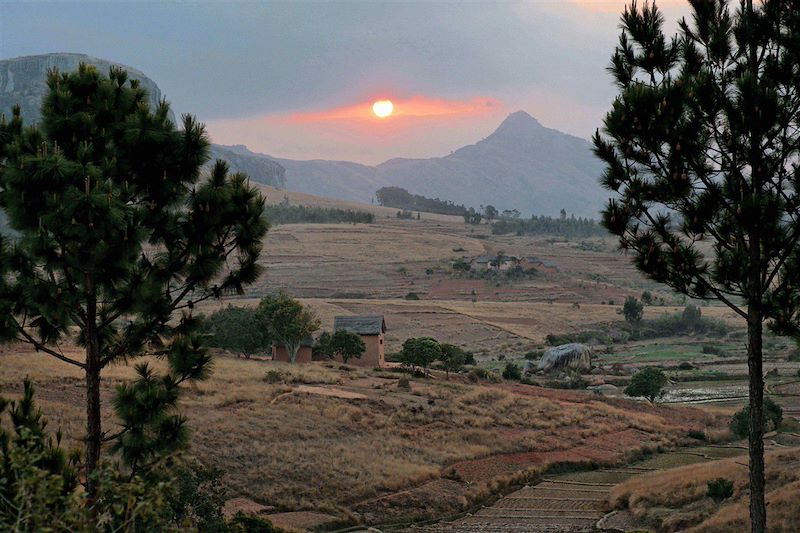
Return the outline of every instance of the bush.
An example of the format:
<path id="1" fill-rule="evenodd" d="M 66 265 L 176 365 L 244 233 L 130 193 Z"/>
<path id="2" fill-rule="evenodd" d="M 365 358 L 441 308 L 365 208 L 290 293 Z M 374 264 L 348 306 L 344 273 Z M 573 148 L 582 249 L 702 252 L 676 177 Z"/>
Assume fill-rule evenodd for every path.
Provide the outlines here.
<path id="1" fill-rule="evenodd" d="M 695 439 L 701 441 L 707 441 L 707 437 L 706 434 L 702 431 L 694 430 L 690 430 L 687 435 L 690 438 Z"/>
<path id="2" fill-rule="evenodd" d="M 415 301 L 420 299 L 418 293 L 414 292 L 410 292 L 405 295 L 405 300 L 410 300 Z"/>
<path id="3" fill-rule="evenodd" d="M 764 431 L 767 432 L 779 429 L 783 420 L 783 411 L 781 407 L 770 398 L 765 398 L 763 407 L 764 417 Z M 742 410 L 732 416 L 729 427 L 732 433 L 736 436 L 742 438 L 748 437 L 749 431 L 749 406 L 745 406 Z"/>
<path id="4" fill-rule="evenodd" d="M 501 382 L 501 377 L 495 373 L 488 370 L 484 368 L 478 367 L 472 369 L 468 374 L 468 379 L 473 382 L 485 381 L 495 383 Z"/>
<path id="5" fill-rule="evenodd" d="M 624 302 L 622 311 L 626 321 L 630 324 L 637 324 L 642 321 L 643 313 L 643 304 L 634 297 L 628 296 Z"/>
<path id="6" fill-rule="evenodd" d="M 707 482 L 707 496 L 718 502 L 730 498 L 733 494 L 734 485 L 732 481 L 721 477 Z"/>
<path id="7" fill-rule="evenodd" d="M 512 362 L 507 362 L 502 373 L 503 379 L 508 380 L 512 380 L 519 381 L 522 377 L 522 372 L 519 366 Z"/>
<path id="8" fill-rule="evenodd" d="M 649 367 L 641 370 L 632 376 L 630 384 L 626 387 L 624 391 L 626 395 L 634 397 L 644 397 L 653 404 L 657 398 L 663 395 L 663 390 L 667 382 L 667 378 L 662 370 L 655 368 Z"/>
<path id="9" fill-rule="evenodd" d="M 718 347 L 713 345 L 705 344 L 702 347 L 702 353 L 704 354 L 717 355 L 723 355 L 722 350 Z"/>
<path id="10" fill-rule="evenodd" d="M 277 370 L 270 370 L 266 372 L 264 377 L 264 381 L 269 384 L 281 383 L 285 380 L 286 376 L 281 372 Z"/>

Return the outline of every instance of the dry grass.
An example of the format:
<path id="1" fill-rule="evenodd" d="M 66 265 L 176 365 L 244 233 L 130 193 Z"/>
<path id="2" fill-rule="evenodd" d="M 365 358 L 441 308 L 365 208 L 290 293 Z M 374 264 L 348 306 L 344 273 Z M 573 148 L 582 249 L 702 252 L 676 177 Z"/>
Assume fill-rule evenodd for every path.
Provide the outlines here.
<path id="1" fill-rule="evenodd" d="M 633 478 L 612 490 L 611 502 L 614 507 L 628 509 L 636 516 L 665 532 L 686 531 L 697 533 L 725 533 L 733 531 L 744 531 L 749 528 L 747 456 L 743 456 L 700 464 L 691 465 Z M 766 453 L 767 481 L 768 523 L 772 533 L 792 533 L 797 531 L 797 518 L 800 513 L 800 448 Z M 720 477 L 734 481 L 734 494 L 731 499 L 719 506 L 706 496 L 707 482 Z"/>
<path id="2" fill-rule="evenodd" d="M 587 438 L 599 438 L 612 451 L 631 452 L 646 442 L 668 445 L 679 442 L 689 428 L 714 422 L 695 410 L 650 409 L 633 402 L 606 402 L 590 395 L 525 387 L 488 386 L 441 380 L 412 380 L 412 393 L 397 390 L 397 377 L 365 370 L 343 370 L 333 365 L 296 365 L 218 357 L 212 379 L 187 390 L 182 403 L 193 431 L 191 453 L 202 461 L 222 469 L 233 496 L 244 497 L 285 510 L 313 510 L 343 513 L 364 501 L 439 480 L 451 464 L 503 454 L 538 452 L 569 454 L 571 447 Z M 61 426 L 73 443 L 82 436 L 83 393 L 80 372 L 40 354 L 9 348 L 0 357 L 0 385 L 6 395 L 18 394 L 20 380 L 27 375 L 36 381 L 39 400 L 53 427 Z M 103 382 L 103 396 L 108 400 L 114 384 L 133 375 L 128 367 L 112 367 Z M 458 508 L 466 502 L 467 484 L 459 481 L 462 493 L 442 505 Z M 518 470 L 534 468 L 544 460 L 534 454 Z M 485 485 L 503 483 L 492 469 L 486 471 Z M 268 371 L 279 372 L 282 379 L 269 383 L 264 379 Z M 621 442 L 617 437 L 635 431 L 635 439 Z M 112 428 L 112 414 L 105 412 L 107 430 Z M 317 388 L 328 388 L 334 395 L 319 395 Z M 354 393 L 343 399 L 337 391 Z"/>

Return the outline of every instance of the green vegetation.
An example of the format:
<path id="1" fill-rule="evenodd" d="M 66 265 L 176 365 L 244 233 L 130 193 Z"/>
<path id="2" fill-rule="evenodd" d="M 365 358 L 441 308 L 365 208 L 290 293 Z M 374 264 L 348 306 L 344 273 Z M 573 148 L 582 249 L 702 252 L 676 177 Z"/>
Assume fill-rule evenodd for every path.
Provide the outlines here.
<path id="1" fill-rule="evenodd" d="M 379 204 L 383 206 L 397 208 L 407 211 L 421 211 L 440 214 L 462 216 L 466 215 L 470 212 L 464 205 L 457 205 L 450 201 L 427 198 L 423 196 L 409 193 L 407 190 L 399 187 L 384 187 L 375 192 Z"/>
<path id="2" fill-rule="evenodd" d="M 55 438 L 47 433 L 47 421 L 34 401 L 34 387 L 26 380 L 22 399 L 10 402 L 0 397 L 0 530 L 27 533 L 50 531 L 82 533 L 103 532 L 133 533 L 140 531 L 198 531 L 220 533 L 243 533 L 251 531 L 278 532 L 269 522 L 259 519 L 259 529 L 253 529 L 238 516 L 229 522 L 224 519 L 221 509 L 226 499 L 219 472 L 206 469 L 197 464 L 186 464 L 173 461 L 158 461 L 157 467 L 134 475 L 123 473 L 117 465 L 102 461 L 94 472 L 95 499 L 89 508 L 78 484 L 79 451 L 67 452 L 61 446 L 61 434 L 57 431 Z"/>
<path id="3" fill-rule="evenodd" d="M 725 478 L 717 478 L 707 482 L 707 496 L 713 499 L 718 503 L 726 499 L 730 498 L 733 494 L 734 485 L 732 481 Z"/>
<path id="4" fill-rule="evenodd" d="M 664 394 L 664 388 L 667 383 L 667 378 L 663 371 L 659 369 L 651 367 L 647 367 L 640 370 L 632 376 L 630 384 L 624 390 L 625 394 L 632 397 L 645 397 L 651 404 Z"/>
<path id="5" fill-rule="evenodd" d="M 269 350 L 272 341 L 267 327 L 259 321 L 259 316 L 255 309 L 240 307 L 229 306 L 216 312 L 207 317 L 201 317 L 201 329 L 207 336 L 209 346 L 231 351 L 248 359 L 253 355 Z"/>
<path id="6" fill-rule="evenodd" d="M 634 297 L 628 296 L 624 302 L 622 311 L 626 321 L 630 324 L 635 325 L 640 323 L 643 317 L 643 304 Z"/>
<path id="7" fill-rule="evenodd" d="M 554 218 L 546 216 L 533 216 L 527 219 L 517 218 L 501 218 L 492 224 L 492 233 L 496 235 L 514 234 L 519 235 L 551 235 L 569 238 L 582 238 L 608 236 L 608 231 L 592 219 L 569 217 Z"/>
<path id="8" fill-rule="evenodd" d="M 413 372 L 416 366 L 422 368 L 425 374 L 432 363 L 437 360 L 441 360 L 443 355 L 442 347 L 436 340 L 429 337 L 421 337 L 419 338 L 409 338 L 403 344 L 401 355 L 401 362 L 411 367 Z"/>
<path id="9" fill-rule="evenodd" d="M 121 69 L 113 67 L 107 77 L 84 63 L 73 73 L 50 72 L 40 124 L 25 127 L 17 108 L 10 122 L 0 122 L 0 202 L 18 239 L 14 247 L 0 242 L 0 335 L 17 339 L 82 371 L 87 392 L 85 455 L 87 504 L 97 504 L 102 444 L 120 456 L 124 473 L 132 479 L 186 442 L 186 420 L 177 411 L 181 384 L 207 378 L 210 359 L 190 309 L 199 301 L 242 290 L 261 273 L 257 262 L 267 227 L 262 215 L 264 201 L 242 173 L 231 175 L 225 162 L 217 161 L 207 178 L 199 180 L 210 149 L 204 127 L 185 114 L 179 131 L 171 120 L 167 102 L 150 109 L 145 91 Z M 147 355 L 158 355 L 168 363 L 160 377 L 146 364 L 136 365 L 137 380 L 117 386 L 114 409 L 120 431 L 107 434 L 102 430 L 100 380 L 108 365 L 123 364 Z M 57 348 L 62 342 L 82 346 L 84 357 L 72 359 Z"/>
<path id="10" fill-rule="evenodd" d="M 260 321 L 265 324 L 272 339 L 285 347 L 291 363 L 295 362 L 297 354 L 303 342 L 310 336 L 319 329 L 320 321 L 312 311 L 304 306 L 281 291 L 277 296 L 264 297 L 259 304 L 257 312 Z"/>
<path id="11" fill-rule="evenodd" d="M 594 139 L 595 153 L 607 166 L 601 183 L 614 194 L 603 212 L 603 223 L 646 275 L 689 297 L 718 300 L 732 309 L 748 325 L 749 415 L 750 520 L 752 533 L 767 531 L 763 429 L 763 327 L 766 322 L 775 332 L 796 336 L 800 333 L 800 249 L 797 244 L 800 227 L 800 191 L 793 180 L 800 147 L 796 103 L 800 95 L 800 47 L 793 45 L 800 16 L 795 3 L 745 0 L 733 8 L 726 2 L 692 2 L 692 13 L 680 22 L 677 34 L 664 33 L 664 18 L 654 3 L 631 3 L 622 16 L 622 32 L 609 67 L 619 92 Z"/>
<path id="12" fill-rule="evenodd" d="M 446 371 L 447 376 L 449 377 L 450 372 L 456 372 L 461 371 L 466 364 L 474 364 L 474 357 L 471 353 L 467 353 L 459 347 L 451 344 L 441 343 L 440 346 L 442 351 L 440 358 L 442 368 Z"/>
<path id="13" fill-rule="evenodd" d="M 340 329 L 331 334 L 327 332 L 321 334 L 314 347 L 314 353 L 330 358 L 341 357 L 346 365 L 351 358 L 360 358 L 366 349 L 366 345 L 360 335 L 343 329 Z"/>
<path id="14" fill-rule="evenodd" d="M 290 205 L 287 197 L 279 204 L 265 206 L 264 214 L 271 225 L 310 223 L 373 223 L 375 219 L 374 214 L 361 211 L 346 209 L 317 207 L 298 205 Z"/>
<path id="15" fill-rule="evenodd" d="M 519 366 L 512 362 L 507 362 L 502 373 L 502 377 L 506 380 L 510 380 L 519 381 L 522 377 L 522 371 Z"/>
<path id="16" fill-rule="evenodd" d="M 780 428 L 783 420 L 783 409 L 769 397 L 764 399 L 763 430 L 765 432 L 773 431 Z M 746 406 L 741 410 L 732 416 L 730 423 L 730 428 L 732 433 L 740 438 L 747 438 L 749 431 L 749 406 Z"/>

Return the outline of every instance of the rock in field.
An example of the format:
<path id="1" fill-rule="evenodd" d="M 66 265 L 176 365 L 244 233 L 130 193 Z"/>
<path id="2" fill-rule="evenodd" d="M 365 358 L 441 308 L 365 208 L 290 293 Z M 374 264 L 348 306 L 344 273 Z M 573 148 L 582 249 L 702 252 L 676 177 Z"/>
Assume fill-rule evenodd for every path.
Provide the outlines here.
<path id="1" fill-rule="evenodd" d="M 547 372 L 569 368 L 574 368 L 583 371 L 589 371 L 591 368 L 591 351 L 589 347 L 580 343 L 571 343 L 554 347 L 546 350 L 538 364 L 537 369 L 543 371 Z"/>

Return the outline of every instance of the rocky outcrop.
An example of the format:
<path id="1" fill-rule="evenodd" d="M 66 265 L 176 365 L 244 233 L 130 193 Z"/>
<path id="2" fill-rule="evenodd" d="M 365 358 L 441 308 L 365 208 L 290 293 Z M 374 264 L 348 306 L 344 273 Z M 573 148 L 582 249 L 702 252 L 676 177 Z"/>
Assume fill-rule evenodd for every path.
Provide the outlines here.
<path id="1" fill-rule="evenodd" d="M 212 160 L 221 159 L 227 161 L 231 169 L 237 172 L 242 172 L 251 177 L 254 181 L 283 189 L 287 182 L 285 178 L 286 170 L 280 164 L 268 157 L 249 151 L 246 147 L 239 145 L 234 146 L 212 145 L 211 154 Z"/>
<path id="2" fill-rule="evenodd" d="M 84 54 L 64 53 L 54 53 L 14 58 L 0 61 L 0 112 L 9 116 L 14 105 L 21 106 L 22 116 L 26 123 L 37 122 L 41 116 L 41 103 L 47 91 L 47 73 L 54 68 L 62 72 L 74 71 L 82 63 L 94 65 L 103 73 L 107 73 L 111 66 L 119 66 L 127 70 L 130 77 L 139 80 L 140 86 L 147 91 L 152 106 L 156 104 L 162 99 L 162 94 L 157 84 L 143 73 L 135 68 Z"/>
<path id="3" fill-rule="evenodd" d="M 74 71 L 82 63 L 94 65 L 103 73 L 107 73 L 111 66 L 118 66 L 124 68 L 131 78 L 138 80 L 142 88 L 147 92 L 151 106 L 155 106 L 162 98 L 162 93 L 156 82 L 139 70 L 129 66 L 83 54 L 63 53 L 54 53 L 14 58 L 0 61 L 0 113 L 9 117 L 14 105 L 19 105 L 25 124 L 37 122 L 41 117 L 41 103 L 48 89 L 46 82 L 48 72 L 54 68 L 62 72 Z M 215 159 L 223 159 L 227 161 L 232 171 L 247 173 L 253 181 L 281 188 L 285 186 L 285 170 L 279 163 L 268 157 L 248 151 L 245 147 L 212 145 L 210 165 Z M 175 118 L 173 113 L 170 118 L 174 122 Z"/>
<path id="4" fill-rule="evenodd" d="M 549 372 L 569 368 L 573 368 L 582 371 L 589 371 L 591 368 L 591 350 L 588 346 L 578 343 L 571 343 L 554 347 L 545 351 L 537 366 L 537 371 Z"/>

